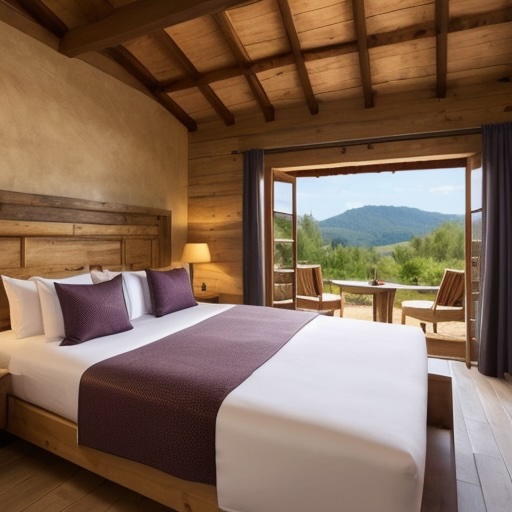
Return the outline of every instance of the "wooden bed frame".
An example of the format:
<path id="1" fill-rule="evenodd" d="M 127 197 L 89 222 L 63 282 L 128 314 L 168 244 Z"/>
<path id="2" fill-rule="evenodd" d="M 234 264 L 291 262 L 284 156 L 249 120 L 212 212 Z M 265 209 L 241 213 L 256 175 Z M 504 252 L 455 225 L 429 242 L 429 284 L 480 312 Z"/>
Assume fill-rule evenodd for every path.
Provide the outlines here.
<path id="1" fill-rule="evenodd" d="M 135 270 L 168 266 L 171 259 L 171 211 L 59 197 L 0 191 L 0 273 L 17 278 L 27 278 L 35 275 L 45 277 L 63 277 L 88 271 L 90 266 L 101 265 L 112 270 Z M 10 329 L 8 301 L 2 284 L 0 290 L 0 330 Z"/>
<path id="2" fill-rule="evenodd" d="M 113 270 L 128 269 L 133 270 L 166 266 L 170 263 L 171 211 L 160 210 L 63 198 L 0 191 L 0 273 L 14 277 L 25 278 L 35 275 L 46 277 L 59 277 L 87 271 L 90 266 L 101 265 Z M 141 464 L 77 445 L 77 429 L 76 424 L 8 394 L 8 376 L 0 380 L 0 427 L 25 440 L 52 452 L 95 473 L 181 512 L 218 512 L 216 488 L 212 486 L 182 480 Z M 422 510 L 455 512 L 457 508 L 452 416 L 451 378 L 429 374 L 428 432 L 427 463 Z M 0 330 L 9 329 L 9 315 L 8 304 L 2 284 L 0 291 Z M 7 410 L 2 406 L 7 392 Z"/>

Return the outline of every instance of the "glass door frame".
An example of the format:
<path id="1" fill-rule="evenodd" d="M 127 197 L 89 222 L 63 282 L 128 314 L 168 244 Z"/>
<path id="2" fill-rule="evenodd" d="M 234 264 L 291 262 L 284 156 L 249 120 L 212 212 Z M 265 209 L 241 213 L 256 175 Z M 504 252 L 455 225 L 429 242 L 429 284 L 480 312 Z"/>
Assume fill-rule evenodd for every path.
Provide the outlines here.
<path id="1" fill-rule="evenodd" d="M 479 153 L 466 157 L 443 160 L 434 158 L 428 161 L 422 161 L 423 167 L 427 172 L 429 164 L 434 168 L 441 168 L 444 163 L 448 166 L 466 166 L 465 187 L 465 274 L 466 328 L 465 359 L 468 365 L 471 358 L 475 361 L 475 344 L 476 340 L 472 338 L 472 331 L 474 334 L 476 321 L 470 322 L 476 318 L 477 312 L 473 303 L 472 290 L 473 286 L 471 269 L 473 264 L 472 243 L 472 211 L 471 196 L 472 192 L 471 181 L 471 173 L 480 166 L 481 157 Z M 274 180 L 276 176 L 282 180 L 297 182 L 296 178 L 288 173 L 268 167 L 265 170 L 265 188 L 266 206 L 265 229 L 266 251 L 266 305 L 273 306 L 274 262 L 274 241 L 273 224 L 274 202 Z M 296 277 L 297 251 L 296 182 L 294 188 L 294 231 L 293 238 L 295 242 L 294 261 L 295 275 Z M 293 297 L 296 298 L 296 280 L 295 278 Z M 386 165 L 394 165 L 387 161 Z"/>
<path id="2" fill-rule="evenodd" d="M 297 257 L 297 219 L 296 178 L 284 172 L 268 168 L 269 169 L 265 169 L 266 177 L 265 181 L 266 187 L 266 209 L 265 230 L 266 248 L 265 252 L 266 268 L 266 306 L 275 306 L 274 295 L 275 249 L 276 243 L 288 243 L 292 246 L 290 271 L 291 275 L 290 279 L 291 283 L 291 303 L 283 303 L 281 307 L 289 309 L 296 309 L 296 279 Z M 275 185 L 276 182 L 287 183 L 291 184 L 291 211 L 282 212 L 276 208 Z M 286 240 L 275 239 L 274 226 L 274 217 L 276 213 L 291 216 L 291 238 Z"/>
<path id="3" fill-rule="evenodd" d="M 482 199 L 481 195 L 482 187 L 480 182 L 479 190 L 480 196 L 478 201 L 475 196 L 476 190 L 475 190 L 473 177 L 475 172 L 481 171 L 481 154 L 467 158 L 465 185 L 465 264 L 466 271 L 465 276 L 466 322 L 466 336 L 465 359 L 466 366 L 470 368 L 472 361 L 478 361 L 478 315 L 480 296 L 479 282 L 480 278 L 479 274 L 480 262 L 480 248 L 477 249 L 474 237 L 474 226 L 473 221 L 474 215 L 482 214 Z"/>

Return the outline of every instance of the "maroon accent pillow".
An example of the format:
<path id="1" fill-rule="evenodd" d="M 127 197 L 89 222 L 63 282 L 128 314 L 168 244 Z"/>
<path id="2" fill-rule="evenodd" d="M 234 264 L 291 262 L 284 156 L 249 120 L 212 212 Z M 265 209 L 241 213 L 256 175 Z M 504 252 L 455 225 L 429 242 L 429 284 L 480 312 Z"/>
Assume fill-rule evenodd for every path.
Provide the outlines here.
<path id="1" fill-rule="evenodd" d="M 160 317 L 170 313 L 198 305 L 194 298 L 189 276 L 186 270 L 181 268 L 166 271 L 157 271 L 146 269 L 152 305 L 153 305 L 153 313 L 156 317 Z"/>
<path id="2" fill-rule="evenodd" d="M 122 286 L 122 276 L 118 275 L 112 280 L 97 284 L 79 285 L 55 283 L 55 287 L 63 315 L 65 336 L 60 345 L 62 346 L 79 344 L 95 338 L 126 331 L 132 329 L 125 303 Z"/>

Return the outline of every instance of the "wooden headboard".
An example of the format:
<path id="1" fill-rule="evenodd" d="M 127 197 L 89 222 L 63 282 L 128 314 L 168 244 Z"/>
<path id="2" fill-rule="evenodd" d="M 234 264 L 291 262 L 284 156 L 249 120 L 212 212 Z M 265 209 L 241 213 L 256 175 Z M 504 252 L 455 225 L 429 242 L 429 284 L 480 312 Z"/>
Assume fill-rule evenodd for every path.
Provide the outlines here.
<path id="1" fill-rule="evenodd" d="M 137 270 L 150 267 L 154 268 L 169 265 L 171 258 L 171 212 L 167 210 L 91 201 L 53 196 L 47 196 L 4 191 L 0 191 L 0 273 L 17 278 L 26 278 L 36 275 L 46 277 L 60 277 L 88 271 L 90 266 L 99 265 L 112 270 Z M 3 283 L 0 287 L 0 330 L 9 329 L 9 309 Z"/>

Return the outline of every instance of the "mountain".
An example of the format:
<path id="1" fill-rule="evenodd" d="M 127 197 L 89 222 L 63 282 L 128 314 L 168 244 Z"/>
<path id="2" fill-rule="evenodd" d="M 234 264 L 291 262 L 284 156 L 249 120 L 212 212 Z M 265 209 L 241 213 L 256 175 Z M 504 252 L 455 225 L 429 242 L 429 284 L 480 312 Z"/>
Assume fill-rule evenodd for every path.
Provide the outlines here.
<path id="1" fill-rule="evenodd" d="M 346 246 L 379 246 L 408 241 L 414 236 L 423 236 L 434 230 L 442 224 L 448 222 L 463 222 L 465 215 L 447 214 L 429 212 L 414 208 L 389 206 L 364 206 L 364 207 L 348 210 L 343 213 L 319 222 L 319 228 L 325 242 L 341 243 Z"/>

